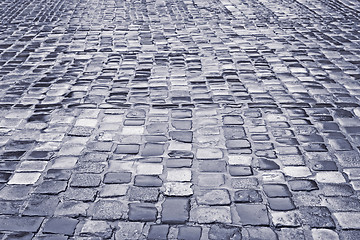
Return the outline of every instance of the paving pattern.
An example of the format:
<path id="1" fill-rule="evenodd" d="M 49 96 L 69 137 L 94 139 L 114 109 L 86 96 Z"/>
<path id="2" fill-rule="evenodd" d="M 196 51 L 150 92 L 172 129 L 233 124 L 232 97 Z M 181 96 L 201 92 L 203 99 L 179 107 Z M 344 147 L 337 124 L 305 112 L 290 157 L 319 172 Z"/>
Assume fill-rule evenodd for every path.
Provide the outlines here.
<path id="1" fill-rule="evenodd" d="M 356 0 L 22 0 L 1 0 L 0 8 L 0 239 L 115 239 L 181 239 L 190 240 L 221 239 L 312 240 L 360 239 L 360 2 Z"/>

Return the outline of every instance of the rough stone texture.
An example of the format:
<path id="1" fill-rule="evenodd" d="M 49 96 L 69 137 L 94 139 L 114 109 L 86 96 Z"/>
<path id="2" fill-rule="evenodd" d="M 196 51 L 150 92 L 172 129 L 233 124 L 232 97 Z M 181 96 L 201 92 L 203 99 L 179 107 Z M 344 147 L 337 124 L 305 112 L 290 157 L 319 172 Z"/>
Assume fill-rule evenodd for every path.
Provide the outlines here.
<path id="1" fill-rule="evenodd" d="M 360 179 L 360 34 L 360 2 L 355 0 L 190 0 L 148 0 L 144 1 L 82 0 L 21 1 L 1 0 L 0 5 L 0 226 L 0 239 L 141 239 L 360 239 L 358 223 Z"/>
<path id="2" fill-rule="evenodd" d="M 116 240 L 129 239 L 140 239 L 140 237 L 141 237 L 144 225 L 144 223 L 136 222 L 120 222 L 118 225 L 118 229 L 115 234 L 115 238 Z"/>
<path id="3" fill-rule="evenodd" d="M 202 223 L 232 223 L 230 208 L 230 207 L 217 206 L 213 206 L 211 207 L 198 207 L 191 210 L 190 215 L 190 220 L 201 224 Z"/>

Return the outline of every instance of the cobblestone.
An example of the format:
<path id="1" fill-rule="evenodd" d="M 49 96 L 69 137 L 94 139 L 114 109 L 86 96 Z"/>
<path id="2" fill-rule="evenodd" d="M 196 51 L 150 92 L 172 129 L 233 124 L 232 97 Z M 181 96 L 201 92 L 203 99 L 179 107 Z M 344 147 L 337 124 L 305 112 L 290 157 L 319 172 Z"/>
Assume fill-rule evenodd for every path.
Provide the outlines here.
<path id="1" fill-rule="evenodd" d="M 134 1 L 94 0 L 77 0 L 23 1 L 2 0 L 0 7 L 0 239 L 273 239 L 359 239 L 360 139 L 359 2 L 352 0 L 246 0 L 242 1 L 228 0 L 138 0 Z"/>

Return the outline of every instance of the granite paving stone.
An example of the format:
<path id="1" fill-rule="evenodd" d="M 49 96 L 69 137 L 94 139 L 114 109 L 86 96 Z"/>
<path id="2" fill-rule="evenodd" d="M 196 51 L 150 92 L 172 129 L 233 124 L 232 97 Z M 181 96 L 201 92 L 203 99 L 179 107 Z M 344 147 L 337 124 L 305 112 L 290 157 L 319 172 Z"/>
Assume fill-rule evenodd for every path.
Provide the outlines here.
<path id="1" fill-rule="evenodd" d="M 2 0 L 0 7 L 0 239 L 271 239 L 360 239 L 358 222 L 360 181 L 360 67 L 359 2 L 354 0 L 297 0 L 293 1 L 281 0 L 148 0 L 144 1 L 78 0 L 23 1 Z"/>
<path id="2" fill-rule="evenodd" d="M 76 226 L 79 222 L 78 220 L 70 218 L 62 217 L 55 217 L 46 221 L 43 228 L 43 233 L 61 234 L 68 235 L 73 235 L 75 231 Z"/>
<path id="3" fill-rule="evenodd" d="M 115 238 L 116 240 L 127 239 L 141 239 L 142 235 L 142 232 L 144 227 L 144 223 L 138 222 L 119 222 L 118 225 L 118 229 L 115 234 Z"/>

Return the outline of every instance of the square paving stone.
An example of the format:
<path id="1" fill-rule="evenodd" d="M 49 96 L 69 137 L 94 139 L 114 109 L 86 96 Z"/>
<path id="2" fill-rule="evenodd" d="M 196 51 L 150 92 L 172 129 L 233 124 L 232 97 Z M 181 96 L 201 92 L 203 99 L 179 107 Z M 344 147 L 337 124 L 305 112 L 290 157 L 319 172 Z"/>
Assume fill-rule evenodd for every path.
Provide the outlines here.
<path id="1" fill-rule="evenodd" d="M 265 205 L 253 204 L 236 204 L 236 209 L 238 214 L 240 218 L 240 222 L 244 224 L 245 225 L 269 225 L 270 222 L 269 219 L 266 206 Z"/>
<path id="2" fill-rule="evenodd" d="M 257 188 L 259 183 L 257 179 L 258 178 L 253 178 L 247 177 L 245 178 L 235 178 L 231 179 L 231 186 L 236 189 L 252 189 Z"/>
<path id="3" fill-rule="evenodd" d="M 76 226 L 79 222 L 80 221 L 71 218 L 61 217 L 54 217 L 45 222 L 43 230 L 44 233 L 63 234 L 66 235 L 73 235 L 75 231 Z"/>
<path id="4" fill-rule="evenodd" d="M 83 226 L 82 226 L 80 234 L 82 236 L 100 237 L 102 239 L 107 239 L 111 237 L 112 233 L 112 229 L 110 225 L 110 224 L 105 221 L 89 220 L 87 220 Z"/>
<path id="5" fill-rule="evenodd" d="M 7 200 L 24 200 L 28 198 L 28 195 L 30 191 L 32 188 L 31 186 L 21 185 L 7 185 L 0 190 L 0 199 Z"/>
<path id="6" fill-rule="evenodd" d="M 52 180 L 48 181 L 44 181 L 40 184 L 36 188 L 34 192 L 36 193 L 47 194 L 58 194 L 61 192 L 65 191 L 65 190 L 67 186 L 67 181 L 55 181 Z"/>
<path id="7" fill-rule="evenodd" d="M 193 132 L 189 131 L 173 131 L 169 132 L 169 134 L 172 140 L 174 140 L 187 143 L 192 143 L 193 139 Z"/>
<path id="8" fill-rule="evenodd" d="M 87 137 L 91 136 L 91 135 L 94 130 L 95 129 L 91 127 L 81 126 L 74 126 L 67 135 L 72 136 Z"/>
<path id="9" fill-rule="evenodd" d="M 223 121 L 224 125 L 243 125 L 244 123 L 244 122 L 243 118 L 239 115 L 225 115 L 227 116 L 223 116 Z"/>
<path id="10" fill-rule="evenodd" d="M 190 130 L 192 127 L 192 121 L 190 120 L 173 120 L 171 123 L 174 128 L 178 130 Z"/>
<path id="11" fill-rule="evenodd" d="M 159 156 L 163 155 L 164 151 L 164 144 L 154 143 L 145 143 L 144 149 L 142 151 L 141 156 L 147 157 L 150 156 Z"/>
<path id="12" fill-rule="evenodd" d="M 115 238 L 116 240 L 131 239 L 141 239 L 144 223 L 136 222 L 120 222 L 119 221 L 118 226 L 119 227 L 115 234 Z"/>
<path id="13" fill-rule="evenodd" d="M 9 181 L 8 184 L 12 184 L 27 185 L 31 185 L 36 183 L 40 177 L 41 175 L 41 173 L 31 172 L 27 173 L 20 172 L 16 172 Z"/>
<path id="14" fill-rule="evenodd" d="M 122 154 L 137 154 L 139 153 L 140 145 L 138 144 L 118 144 L 117 149 L 116 147 L 115 153 Z"/>
<path id="15" fill-rule="evenodd" d="M 121 201 L 115 200 L 100 200 L 96 202 L 92 210 L 90 215 L 91 215 L 93 219 L 100 220 L 114 220 L 123 219 L 126 212 L 128 211 L 128 207 Z"/>
<path id="16" fill-rule="evenodd" d="M 128 192 L 129 200 L 132 201 L 139 201 L 152 202 L 156 202 L 158 199 L 159 194 L 159 190 L 158 188 L 150 187 L 137 187 L 133 186 L 135 187 L 130 187 Z"/>
<path id="17" fill-rule="evenodd" d="M 69 157 L 60 157 L 55 159 L 54 162 L 51 167 L 53 169 L 73 169 L 75 166 L 78 160 L 78 157 L 73 157 L 67 156 Z"/>
<path id="18" fill-rule="evenodd" d="M 191 118 L 192 116 L 192 111 L 189 109 L 173 109 L 171 112 L 171 117 L 177 119 Z"/>
<path id="19" fill-rule="evenodd" d="M 328 197 L 335 196 L 339 196 L 348 197 L 353 195 L 354 194 L 354 190 L 353 189 L 350 185 L 344 184 L 322 184 L 321 183 L 320 188 L 322 191 L 324 196 Z"/>
<path id="20" fill-rule="evenodd" d="M 0 183 L 7 183 L 12 174 L 10 173 L 4 172 L 0 172 Z"/>
<path id="21" fill-rule="evenodd" d="M 145 119 L 125 119 L 124 124 L 124 126 L 141 126 L 145 124 Z"/>
<path id="22" fill-rule="evenodd" d="M 248 176 L 253 175 L 252 168 L 248 166 L 232 165 L 230 165 L 229 168 L 229 172 L 231 176 Z"/>
<path id="23" fill-rule="evenodd" d="M 2 231 L 6 231 L 27 232 L 37 232 L 40 227 L 40 226 L 44 219 L 43 217 L 32 217 L 20 216 L 22 217 L 14 216 L 0 216 L 0 230 Z"/>
<path id="24" fill-rule="evenodd" d="M 212 225 L 210 228 L 208 235 L 208 238 L 211 240 L 225 239 L 240 240 L 242 239 L 241 230 L 240 228 L 236 227 L 229 226 L 223 225 Z"/>
<path id="25" fill-rule="evenodd" d="M 169 239 L 167 237 L 169 230 L 169 225 L 151 225 L 150 228 L 147 239 L 150 240 L 165 240 Z"/>
<path id="26" fill-rule="evenodd" d="M 18 215 L 20 211 L 21 207 L 23 204 L 23 202 L 21 201 L 0 201 L 0 214 L 3 215 Z"/>
<path id="27" fill-rule="evenodd" d="M 199 170 L 202 172 L 225 172 L 226 170 L 226 161 L 222 160 L 216 160 L 208 161 L 204 160 L 202 161 L 198 161 L 199 163 Z"/>
<path id="28" fill-rule="evenodd" d="M 69 200 L 89 201 L 94 201 L 95 197 L 96 193 L 97 195 L 97 190 L 92 188 L 80 188 L 74 187 L 76 188 L 70 187 L 69 186 L 63 194 L 64 199 Z"/>
<path id="29" fill-rule="evenodd" d="M 250 189 L 248 190 L 241 190 L 235 191 L 234 196 L 233 198 L 236 203 L 259 203 L 263 201 L 262 197 L 258 190 Z"/>
<path id="30" fill-rule="evenodd" d="M 198 226 L 180 226 L 179 229 L 178 236 L 178 240 L 200 240 L 202 231 L 202 228 Z"/>
<path id="31" fill-rule="evenodd" d="M 317 239 L 315 240 L 322 239 L 334 239 L 338 240 L 340 239 L 337 232 L 334 231 L 329 229 L 312 229 L 311 231 L 313 239 Z"/>
<path id="32" fill-rule="evenodd" d="M 251 148 L 251 145 L 249 141 L 244 139 L 240 139 L 236 140 L 227 140 L 226 143 L 226 147 L 230 149 L 238 149 Z"/>
<path id="33" fill-rule="evenodd" d="M 198 177 L 198 185 L 204 187 L 218 187 L 224 184 L 225 182 L 225 178 L 223 174 L 199 174 Z"/>
<path id="34" fill-rule="evenodd" d="M 162 164 L 148 163 L 139 163 L 137 167 L 137 173 L 143 175 L 161 175 L 163 172 L 163 168 L 164 168 Z"/>
<path id="35" fill-rule="evenodd" d="M 197 150 L 196 154 L 196 158 L 199 159 L 205 160 L 218 159 L 222 159 L 223 157 L 223 153 L 221 149 L 215 148 L 201 148 Z"/>
<path id="36" fill-rule="evenodd" d="M 275 232 L 271 228 L 267 227 L 249 227 L 243 230 L 249 234 L 249 239 L 259 239 L 274 240 L 278 240 L 278 238 Z"/>
<path id="37" fill-rule="evenodd" d="M 0 171 L 11 171 L 15 170 L 18 163 L 17 162 L 9 161 L 1 161 L 0 164 Z"/>
<path id="38" fill-rule="evenodd" d="M 163 223 L 176 224 L 184 223 L 188 220 L 190 207 L 189 200 L 188 198 L 173 198 L 167 197 L 163 203 L 162 206 L 161 219 Z"/>
<path id="39" fill-rule="evenodd" d="M 143 175 L 136 175 L 134 181 L 134 185 L 140 187 L 161 187 L 163 182 L 159 176 Z"/>
<path id="40" fill-rule="evenodd" d="M 239 126 L 225 126 L 227 127 L 223 127 L 224 135 L 225 138 L 228 139 L 243 139 L 247 136 L 246 135 L 244 128 Z"/>
<path id="41" fill-rule="evenodd" d="M 334 215 L 337 220 L 339 224 L 342 229 L 360 229 L 360 221 L 359 223 L 360 212 L 338 212 L 334 213 Z"/>
<path id="42" fill-rule="evenodd" d="M 201 224 L 216 223 L 220 223 L 227 224 L 232 223 L 232 219 L 231 214 L 230 207 L 226 206 L 198 206 L 200 207 L 193 208 L 191 209 L 190 214 L 190 221 L 192 221 Z"/>
<path id="43" fill-rule="evenodd" d="M 295 209 L 295 206 L 291 198 L 283 197 L 281 198 L 268 198 L 268 201 L 270 209 L 276 211 L 287 211 Z"/>
<path id="44" fill-rule="evenodd" d="M 306 206 L 304 207 L 300 207 L 300 212 L 302 220 L 305 225 L 308 225 L 313 228 L 335 228 L 335 224 L 331 216 L 331 213 L 327 207 Z"/>
<path id="45" fill-rule="evenodd" d="M 125 196 L 127 193 L 129 186 L 120 184 L 105 184 L 99 194 L 100 197 L 112 197 Z"/>
<path id="46" fill-rule="evenodd" d="M 44 171 L 46 167 L 48 162 L 46 161 L 23 161 L 22 163 L 21 161 L 19 168 L 18 166 L 17 171 L 26 172 L 31 172 L 38 171 L 36 172 Z"/>
<path id="47" fill-rule="evenodd" d="M 227 190 L 223 189 L 218 189 L 214 190 L 208 189 L 210 190 L 202 190 L 196 198 L 197 203 L 201 205 L 229 205 L 230 203 L 230 198 L 229 193 Z"/>
<path id="48" fill-rule="evenodd" d="M 167 181 L 171 181 L 175 182 L 176 181 L 183 182 L 187 182 L 191 181 L 192 175 L 192 173 L 190 169 L 168 169 L 167 176 Z"/>
<path id="49" fill-rule="evenodd" d="M 296 211 L 273 211 L 271 212 L 272 220 L 273 224 L 277 227 L 296 227 L 301 226 L 301 219 L 299 214 L 298 211 L 294 210 Z"/>
<path id="50" fill-rule="evenodd" d="M 81 201 L 72 201 L 66 200 L 68 201 L 61 202 L 57 208 L 54 215 L 57 216 L 77 217 L 86 217 L 87 215 L 87 210 L 89 209 L 90 205 L 90 203 L 85 203 Z"/>
<path id="51" fill-rule="evenodd" d="M 129 206 L 129 219 L 130 221 L 149 222 L 155 222 L 157 218 L 157 208 L 156 210 L 155 204 L 145 203 L 130 203 Z"/>
<path id="52" fill-rule="evenodd" d="M 191 196 L 193 193 L 193 189 L 191 188 L 193 184 L 192 183 L 174 182 L 167 182 L 163 184 L 165 189 L 163 193 L 167 196 Z"/>
<path id="53" fill-rule="evenodd" d="M 259 169 L 262 170 L 273 170 L 280 169 L 280 166 L 275 162 L 267 159 L 261 158 L 259 160 L 258 158 L 259 165 Z"/>
<path id="54" fill-rule="evenodd" d="M 146 126 L 147 133 L 148 132 L 150 134 L 166 134 L 168 131 L 168 122 L 153 122 Z"/>
<path id="55" fill-rule="evenodd" d="M 325 171 L 321 171 L 323 172 L 317 172 L 315 178 L 317 182 L 322 183 L 346 183 L 346 180 L 341 172 Z"/>
<path id="56" fill-rule="evenodd" d="M 290 187 L 292 191 L 310 191 L 317 190 L 319 189 L 317 184 L 316 182 L 312 180 L 301 179 L 299 180 L 290 180 L 289 183 Z"/>
<path id="57" fill-rule="evenodd" d="M 338 168 L 335 162 L 331 161 L 318 161 L 312 165 L 312 169 L 315 171 L 337 171 L 338 169 Z"/>
<path id="58" fill-rule="evenodd" d="M 323 197 L 323 205 L 324 205 L 330 209 L 336 211 L 360 211 L 360 203 L 359 199 L 351 197 L 344 197 L 338 196 L 336 197 Z"/>
<path id="59" fill-rule="evenodd" d="M 52 216 L 59 202 L 59 201 L 58 197 L 54 196 L 40 195 L 33 195 L 30 199 L 28 204 L 23 213 L 23 215 L 34 216 Z"/>
<path id="60" fill-rule="evenodd" d="M 101 175 L 97 174 L 75 174 L 72 179 L 70 185 L 70 186 L 75 187 L 96 187 L 100 185 L 101 179 Z"/>
<path id="61" fill-rule="evenodd" d="M 79 160 L 81 161 L 88 162 L 106 162 L 109 157 L 109 154 L 105 153 L 97 152 L 87 152 L 82 155 Z"/>
<path id="62" fill-rule="evenodd" d="M 18 233 L 11 233 L 7 234 L 5 239 L 10 240 L 32 240 L 34 235 L 33 233 L 20 232 Z"/>
<path id="63" fill-rule="evenodd" d="M 91 150 L 92 151 L 109 152 L 111 151 L 114 144 L 111 142 L 102 142 L 98 141 L 100 142 L 92 142 L 88 143 L 87 148 Z"/>
<path id="64" fill-rule="evenodd" d="M 104 179 L 104 183 L 112 183 L 110 184 L 118 183 L 116 184 L 128 183 L 131 181 L 132 173 L 130 172 L 109 172 L 105 174 Z"/>
<path id="65" fill-rule="evenodd" d="M 288 197 L 292 196 L 287 186 L 288 185 L 282 184 L 264 184 L 263 187 L 264 191 L 267 196 L 271 198 L 274 197 Z"/>

